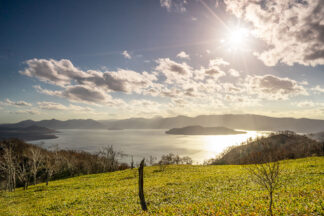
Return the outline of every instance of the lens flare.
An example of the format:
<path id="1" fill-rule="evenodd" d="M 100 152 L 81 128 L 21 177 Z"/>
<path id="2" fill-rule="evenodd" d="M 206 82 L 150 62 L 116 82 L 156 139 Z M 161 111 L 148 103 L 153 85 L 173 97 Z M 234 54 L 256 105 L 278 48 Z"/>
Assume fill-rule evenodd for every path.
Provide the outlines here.
<path id="1" fill-rule="evenodd" d="M 249 35 L 249 33 L 248 29 L 244 28 L 237 28 L 232 31 L 231 30 L 229 41 L 230 42 L 232 46 L 239 46 L 246 42 L 247 39 Z"/>

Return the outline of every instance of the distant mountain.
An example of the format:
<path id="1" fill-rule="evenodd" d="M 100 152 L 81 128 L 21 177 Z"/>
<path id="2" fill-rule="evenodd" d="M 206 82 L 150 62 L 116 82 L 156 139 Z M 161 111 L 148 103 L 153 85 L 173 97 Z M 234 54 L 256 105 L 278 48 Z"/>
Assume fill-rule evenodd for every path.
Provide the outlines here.
<path id="1" fill-rule="evenodd" d="M 50 120 L 35 121 L 29 120 L 23 121 L 13 124 L 6 124 L 0 125 L 0 129 L 1 127 L 14 128 L 24 128 L 32 126 L 47 127 L 45 128 L 56 129 L 104 129 L 107 127 L 102 124 L 94 120 L 88 119 L 84 120 L 80 119 L 78 119 L 63 121 L 62 121 L 54 119 Z"/>
<path id="2" fill-rule="evenodd" d="M 178 128 L 174 128 L 169 130 L 165 132 L 166 134 L 183 135 L 223 135 L 238 134 L 242 134 L 247 132 L 238 131 L 231 129 L 223 127 L 211 127 L 193 126 L 186 126 L 188 127 Z"/>
<path id="3" fill-rule="evenodd" d="M 98 121 L 100 122 L 109 128 L 130 129 L 165 129 L 185 127 L 191 125 L 200 125 L 206 127 L 224 127 L 247 130 L 267 130 L 272 131 L 287 130 L 291 130 L 296 132 L 307 133 L 322 131 L 324 131 L 324 120 L 308 119 L 304 118 L 300 119 L 292 118 L 277 118 L 259 115 L 247 114 L 227 114 L 223 115 L 202 115 L 195 117 L 180 116 L 167 118 L 153 118 L 149 119 L 141 118 L 133 118 L 121 120 L 112 120 Z"/>
<path id="4" fill-rule="evenodd" d="M 0 127 L 21 127 L 38 126 L 53 129 L 111 129 L 115 130 L 124 129 L 164 129 L 179 128 L 194 125 L 200 125 L 204 127 L 224 127 L 236 129 L 251 130 L 265 130 L 272 131 L 289 130 L 301 133 L 312 133 L 320 131 L 324 131 L 324 120 L 311 119 L 301 118 L 303 119 L 289 118 L 277 118 L 259 115 L 247 114 L 226 114 L 224 115 L 202 115 L 195 117 L 180 116 L 165 118 L 160 117 L 154 118 L 134 118 L 119 120 L 107 120 L 97 121 L 89 119 L 84 120 L 78 119 L 63 121 L 54 119 L 50 120 L 35 121 L 29 120 L 24 121 L 13 124 L 6 124 L 0 125 Z"/>
<path id="5" fill-rule="evenodd" d="M 11 138 L 16 138 L 21 139 L 26 141 L 44 139 L 54 139 L 58 137 L 55 134 L 57 131 L 43 127 L 41 127 L 33 125 L 34 126 L 22 127 L 3 127 L 5 126 L 0 127 L 0 140 Z"/>

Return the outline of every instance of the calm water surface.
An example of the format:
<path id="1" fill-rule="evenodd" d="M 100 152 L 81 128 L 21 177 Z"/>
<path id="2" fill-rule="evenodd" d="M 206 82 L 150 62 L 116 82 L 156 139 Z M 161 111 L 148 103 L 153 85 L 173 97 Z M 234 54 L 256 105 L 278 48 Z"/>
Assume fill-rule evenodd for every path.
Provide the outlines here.
<path id="1" fill-rule="evenodd" d="M 95 130 L 67 129 L 65 130 L 58 130 L 61 132 L 56 135 L 60 138 L 54 139 L 33 141 L 34 144 L 39 144 L 43 143 L 44 147 L 50 148 L 56 145 L 61 149 L 85 150 L 92 153 L 96 153 L 105 146 L 112 145 L 114 149 L 128 155 L 134 155 L 134 159 L 138 160 L 143 157 L 148 157 L 152 155 L 160 158 L 160 156 L 171 152 L 184 156 L 189 156 L 197 163 L 201 163 L 206 160 L 214 157 L 230 146 L 238 145 L 249 138 L 265 135 L 268 132 L 247 131 L 247 134 L 229 135 L 193 135 L 171 135 L 165 134 L 165 130 L 154 129 L 140 130 Z M 125 156 L 119 160 L 126 162 L 130 162 L 130 156 Z"/>

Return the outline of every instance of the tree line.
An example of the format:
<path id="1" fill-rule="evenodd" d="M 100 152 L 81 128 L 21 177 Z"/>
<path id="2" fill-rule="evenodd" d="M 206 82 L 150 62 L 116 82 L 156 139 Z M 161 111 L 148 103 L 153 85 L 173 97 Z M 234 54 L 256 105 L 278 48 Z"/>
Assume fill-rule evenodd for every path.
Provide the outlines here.
<path id="1" fill-rule="evenodd" d="M 133 156 L 120 153 L 114 150 L 112 146 L 107 146 L 101 149 L 98 153 L 92 154 L 84 151 L 68 150 L 61 150 L 57 148 L 53 150 L 48 150 L 36 145 L 26 143 L 18 139 L 9 139 L 0 141 L 0 189 L 5 189 L 9 191 L 14 191 L 16 187 L 22 187 L 26 190 L 30 184 L 36 185 L 37 183 L 46 182 L 47 186 L 49 181 L 59 179 L 77 176 L 79 175 L 109 172 L 131 168 L 133 168 L 140 165 L 134 163 Z M 150 165 L 159 165 L 162 172 L 167 165 L 176 164 L 192 164 L 192 159 L 187 156 L 182 157 L 172 153 L 161 156 L 161 160 L 156 163 L 157 158 L 151 155 L 147 160 Z M 118 157 L 131 156 L 131 160 L 130 164 L 118 162 Z"/>
<path id="2" fill-rule="evenodd" d="M 125 163 L 121 163 L 117 161 L 118 152 L 115 151 L 111 145 L 104 148 L 96 154 L 91 154 L 83 151 L 67 150 L 62 150 L 56 149 L 51 151 L 32 144 L 28 144 L 18 139 L 9 139 L 7 140 L 0 141 L 0 188 L 10 191 L 14 191 L 16 187 L 24 187 L 26 190 L 30 184 L 36 184 L 39 182 L 46 182 L 47 186 L 50 180 L 54 179 L 58 179 L 76 176 L 84 174 L 90 174 L 108 172 L 112 172 L 117 170 L 121 170 L 129 168 L 129 165 Z"/>

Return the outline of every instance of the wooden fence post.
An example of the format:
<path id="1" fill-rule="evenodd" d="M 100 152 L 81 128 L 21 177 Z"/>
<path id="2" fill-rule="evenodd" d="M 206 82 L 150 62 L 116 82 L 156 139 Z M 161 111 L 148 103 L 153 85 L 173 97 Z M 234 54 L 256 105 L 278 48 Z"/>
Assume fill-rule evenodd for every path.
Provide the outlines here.
<path id="1" fill-rule="evenodd" d="M 145 159 L 143 159 L 140 164 L 139 171 L 139 193 L 140 203 L 143 211 L 147 211 L 147 206 L 145 201 L 143 185 L 144 179 L 143 175 L 144 163 Z"/>

